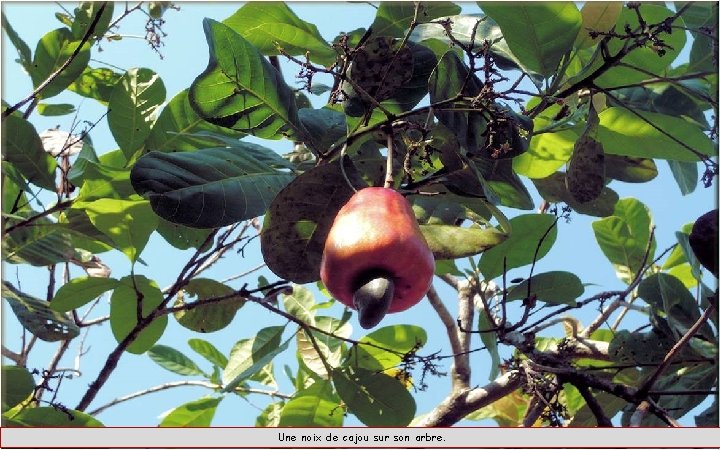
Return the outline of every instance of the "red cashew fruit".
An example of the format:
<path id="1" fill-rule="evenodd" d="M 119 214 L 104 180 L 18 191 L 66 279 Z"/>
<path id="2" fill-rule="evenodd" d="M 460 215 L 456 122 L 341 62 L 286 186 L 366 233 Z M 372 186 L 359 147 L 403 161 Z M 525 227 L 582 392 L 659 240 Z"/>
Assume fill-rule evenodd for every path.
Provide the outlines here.
<path id="1" fill-rule="evenodd" d="M 421 232 L 410 205 L 404 197 L 393 189 L 378 187 L 370 187 L 358 191 L 338 212 L 325 243 L 320 270 L 321 279 L 331 294 L 345 305 L 358 310 L 359 322 L 362 327 L 368 329 L 378 324 L 386 314 L 407 310 L 422 299 L 430 287 L 435 267 L 434 257 Z"/>

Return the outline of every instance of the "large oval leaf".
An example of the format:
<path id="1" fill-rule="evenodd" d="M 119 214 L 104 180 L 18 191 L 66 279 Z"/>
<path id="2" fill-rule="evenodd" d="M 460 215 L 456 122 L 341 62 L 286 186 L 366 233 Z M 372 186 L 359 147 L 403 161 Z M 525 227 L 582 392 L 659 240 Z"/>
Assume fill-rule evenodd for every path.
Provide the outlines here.
<path id="1" fill-rule="evenodd" d="M 449 225 L 437 225 L 420 225 L 420 229 L 436 259 L 453 259 L 475 255 L 483 252 L 503 242 L 509 236 L 502 232 L 495 228 L 482 228 L 475 226 L 467 228 Z"/>
<path id="2" fill-rule="evenodd" d="M 122 342 L 130 333 L 138 323 L 138 310 L 144 319 L 156 309 L 163 301 L 163 296 L 155 281 L 140 275 L 131 275 L 119 280 L 120 284 L 114 291 L 111 298 L 110 321 L 113 334 L 118 342 Z M 167 315 L 156 318 L 137 335 L 126 351 L 137 354 L 141 354 L 149 350 L 162 335 L 168 323 Z"/>
<path id="3" fill-rule="evenodd" d="M 394 2 L 381 2 L 377 10 L 376 16 L 370 28 L 375 36 L 387 36 L 400 38 L 404 37 L 415 17 L 416 7 L 416 3 Z M 419 16 L 422 22 L 428 22 L 436 18 L 443 16 L 451 16 L 460 12 L 460 7 L 450 2 L 437 2 L 433 1 L 420 3 L 419 8 Z"/>
<path id="4" fill-rule="evenodd" d="M 261 237 L 261 250 L 265 261 L 270 269 L 279 277 L 298 283 L 306 283 L 320 280 L 319 269 L 325 241 L 337 212 L 351 198 L 353 191 L 340 172 L 339 161 L 316 167 L 300 175 L 287 186 L 275 197 L 265 217 Z M 361 187 L 364 183 L 352 166 L 346 165 L 346 172 L 355 186 Z"/>
<path id="5" fill-rule="evenodd" d="M 268 364 L 277 355 L 287 349 L 289 340 L 281 344 L 282 336 L 285 326 L 273 326 L 261 329 L 254 338 L 239 340 L 231 350 L 229 360 L 223 371 L 222 380 L 224 387 L 224 392 L 231 392 L 242 382 L 249 378 Z"/>
<path id="6" fill-rule="evenodd" d="M 151 130 L 151 125 L 155 118 L 156 109 L 165 101 L 166 92 L 164 84 L 158 75 L 150 69 L 142 68 L 134 68 L 129 70 L 113 88 L 108 107 L 108 124 L 113 136 L 128 160 L 140 149 Z"/>
<path id="7" fill-rule="evenodd" d="M 18 290 L 8 282 L 2 281 L 2 297 L 8 301 L 19 322 L 22 326 L 40 339 L 50 343 L 62 340 L 69 340 L 79 335 L 80 329 L 71 318 L 64 314 L 51 309 L 48 302 L 31 296 Z"/>
<path id="8" fill-rule="evenodd" d="M 49 190 L 55 190 L 55 170 L 57 166 L 56 161 L 48 154 L 44 150 L 42 142 L 37 132 L 32 124 L 26 120 L 13 115 L 4 118 L 2 124 L 2 158 L 13 164 L 24 177 L 31 183 Z"/>
<path id="9" fill-rule="evenodd" d="M 30 74 L 33 84 L 36 88 L 61 67 L 77 49 L 80 43 L 68 28 L 59 28 L 45 34 L 38 42 L 34 55 L 32 67 Z M 41 91 L 39 98 L 47 98 L 57 95 L 70 85 L 84 70 L 90 60 L 90 43 L 85 43 L 78 54 L 66 68 L 55 76 L 51 82 Z"/>
<path id="10" fill-rule="evenodd" d="M 342 426 L 344 417 L 339 399 L 333 391 L 331 382 L 325 381 L 317 381 L 309 387 L 298 392 L 282 409 L 278 425 L 281 426 L 295 426 L 314 427 L 324 426 L 329 427 L 333 426 L 337 427 Z"/>
<path id="11" fill-rule="evenodd" d="M 497 22 L 510 49 L 529 69 L 547 77 L 554 73 L 563 55 L 571 49 L 582 24 L 582 16 L 573 2 L 554 2 L 505 4 L 497 2 L 478 2 L 483 11 Z"/>
<path id="12" fill-rule="evenodd" d="M 63 411 L 53 406 L 45 406 L 47 407 L 25 408 L 10 417 L 12 426 L 37 427 L 51 428 L 54 427 L 104 427 L 102 423 L 93 417 L 83 412 L 70 409 Z"/>
<path id="13" fill-rule="evenodd" d="M 279 48 L 288 54 L 300 56 L 308 55 L 309 59 L 324 65 L 331 65 L 335 60 L 337 55 L 334 49 L 327 44 L 320 34 L 316 26 L 301 19 L 283 2 L 248 2 L 231 16 L 222 22 L 231 28 L 246 39 L 265 55 L 280 55 Z"/>
<path id="14" fill-rule="evenodd" d="M 36 385 L 33 376 L 26 368 L 17 366 L 2 365 L 2 378 L 4 386 L 2 404 L 2 413 L 19 404 L 29 397 L 34 391 Z"/>
<path id="15" fill-rule="evenodd" d="M 191 309 L 174 312 L 175 319 L 184 327 L 197 332 L 208 333 L 223 329 L 231 323 L 240 307 L 244 305 L 244 300 L 238 296 L 233 296 L 219 302 L 214 302 Z M 228 286 L 211 279 L 201 278 L 194 278 L 183 288 L 183 294 L 178 294 L 175 306 L 179 306 L 191 302 L 202 302 L 207 299 L 224 296 L 231 294 L 235 291 Z"/>
<path id="16" fill-rule="evenodd" d="M 401 363 L 405 354 L 420 349 L 427 341 L 427 333 L 423 328 L 413 325 L 392 325 L 378 329 L 361 338 L 360 343 L 351 349 L 344 365 L 375 371 L 383 371 L 396 366 Z"/>
<path id="17" fill-rule="evenodd" d="M 164 427 L 209 427 L 215 414 L 218 405 L 224 397 L 211 397 L 206 397 L 183 404 L 173 409 L 164 417 L 159 426 Z"/>
<path id="18" fill-rule="evenodd" d="M 356 415 L 366 426 L 377 426 L 396 427 L 407 426 L 415 416 L 416 408 L 415 400 L 401 381 L 387 374 L 374 371 L 346 366 L 333 371 L 333 382 L 340 397 L 348 407 L 349 411 Z"/>
<path id="19" fill-rule="evenodd" d="M 214 148 L 187 153 L 171 153 L 151 152 L 138 159 L 131 172 L 131 181 L 136 192 L 149 198 L 153 210 L 166 220 L 195 228 L 216 228 L 262 215 L 276 194 L 294 178 L 291 174 L 278 171 L 254 158 L 251 154 L 236 149 Z"/>
<path id="20" fill-rule="evenodd" d="M 699 160 L 698 156 L 686 148 L 683 144 L 693 149 L 701 154 L 711 156 L 717 154 L 717 150 L 712 142 L 696 124 L 689 120 L 657 113 L 639 111 L 644 120 L 625 108 L 617 107 L 610 107 L 599 114 L 600 120 L 597 137 L 604 147 L 606 153 L 645 158 L 657 158 L 693 162 Z M 675 140 L 670 138 L 666 134 L 673 136 Z"/>
<path id="21" fill-rule="evenodd" d="M 200 116 L 215 124 L 267 139 L 298 138 L 303 135 L 297 115 L 297 108 L 292 90 L 287 86 L 279 73 L 258 51 L 253 45 L 226 25 L 210 19 L 204 19 L 203 24 L 209 47 L 210 55 L 208 66 L 192 83 L 189 93 L 190 103 Z"/>
<path id="22" fill-rule="evenodd" d="M 203 131 L 207 131 L 235 138 L 241 138 L 245 134 L 214 125 L 201 118 L 191 106 L 188 97 L 188 91 L 184 90 L 179 93 L 166 105 L 153 125 L 152 129 L 144 144 L 146 151 L 158 151 L 165 152 L 188 151 L 217 146 L 217 140 L 212 138 L 194 134 Z"/>
<path id="23" fill-rule="evenodd" d="M 522 300 L 528 296 L 528 285 L 530 288 L 530 295 L 536 296 L 537 300 L 541 301 L 550 305 L 558 305 L 562 304 L 566 305 L 575 306 L 577 298 L 582 295 L 584 291 L 584 287 L 580 279 L 573 273 L 561 271 L 553 271 L 534 275 L 509 289 L 506 300 Z"/>
<path id="24" fill-rule="evenodd" d="M 514 217 L 510 222 L 512 233 L 509 238 L 502 243 L 483 253 L 479 262 L 478 267 L 486 279 L 493 279 L 503 273 L 503 259 L 506 259 L 506 266 L 507 270 L 532 263 L 535 251 L 542 238 L 543 240 L 537 255 L 538 260 L 546 255 L 555 242 L 557 235 L 557 229 L 554 216 L 545 214 L 527 214 Z"/>
<path id="25" fill-rule="evenodd" d="M 194 361 L 181 352 L 171 347 L 163 345 L 154 345 L 148 352 L 148 356 L 155 362 L 162 367 L 172 372 L 185 376 L 204 375 L 204 373 L 197 365 Z"/>
<path id="26" fill-rule="evenodd" d="M 66 312 L 84 305 L 108 290 L 112 290 L 118 285 L 118 281 L 112 278 L 94 277 L 85 276 L 74 278 L 60 288 L 55 295 L 51 303 L 51 308 L 57 311 Z"/>

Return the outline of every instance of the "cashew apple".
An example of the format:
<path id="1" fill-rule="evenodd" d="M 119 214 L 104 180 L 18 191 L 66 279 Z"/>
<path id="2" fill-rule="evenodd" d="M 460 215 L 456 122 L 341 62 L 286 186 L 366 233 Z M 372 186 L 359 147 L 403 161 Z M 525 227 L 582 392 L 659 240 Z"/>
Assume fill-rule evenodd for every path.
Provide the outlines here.
<path id="1" fill-rule="evenodd" d="M 320 270 L 321 279 L 331 294 L 345 305 L 358 310 L 360 324 L 364 328 L 371 328 L 378 324 L 386 314 L 407 310 L 422 299 L 430 287 L 435 266 L 434 257 L 421 232 L 410 205 L 404 197 L 393 189 L 378 187 L 368 187 L 357 192 L 338 212 L 325 243 Z"/>

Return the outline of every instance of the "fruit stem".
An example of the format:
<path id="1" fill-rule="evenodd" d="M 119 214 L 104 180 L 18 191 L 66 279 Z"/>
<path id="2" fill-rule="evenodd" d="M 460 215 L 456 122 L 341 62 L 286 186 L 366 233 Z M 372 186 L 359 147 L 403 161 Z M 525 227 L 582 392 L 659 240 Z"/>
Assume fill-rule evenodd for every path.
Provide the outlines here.
<path id="1" fill-rule="evenodd" d="M 387 134 L 387 147 L 386 170 L 386 175 L 384 183 L 384 188 L 392 188 L 394 184 L 393 171 L 393 137 L 392 128 L 389 126 L 390 130 Z"/>

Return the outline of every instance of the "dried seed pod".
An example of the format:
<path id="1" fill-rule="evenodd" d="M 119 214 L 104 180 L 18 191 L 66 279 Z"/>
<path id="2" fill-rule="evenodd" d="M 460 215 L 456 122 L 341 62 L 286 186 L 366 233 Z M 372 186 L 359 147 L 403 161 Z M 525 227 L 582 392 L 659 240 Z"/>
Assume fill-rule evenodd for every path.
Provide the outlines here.
<path id="1" fill-rule="evenodd" d="M 587 135 L 582 135 L 575 144 L 573 154 L 568 165 L 568 169 L 566 175 L 566 185 L 573 198 L 582 204 L 596 199 L 602 191 L 605 185 L 605 160 L 604 150 L 602 144 L 591 137 Z"/>

